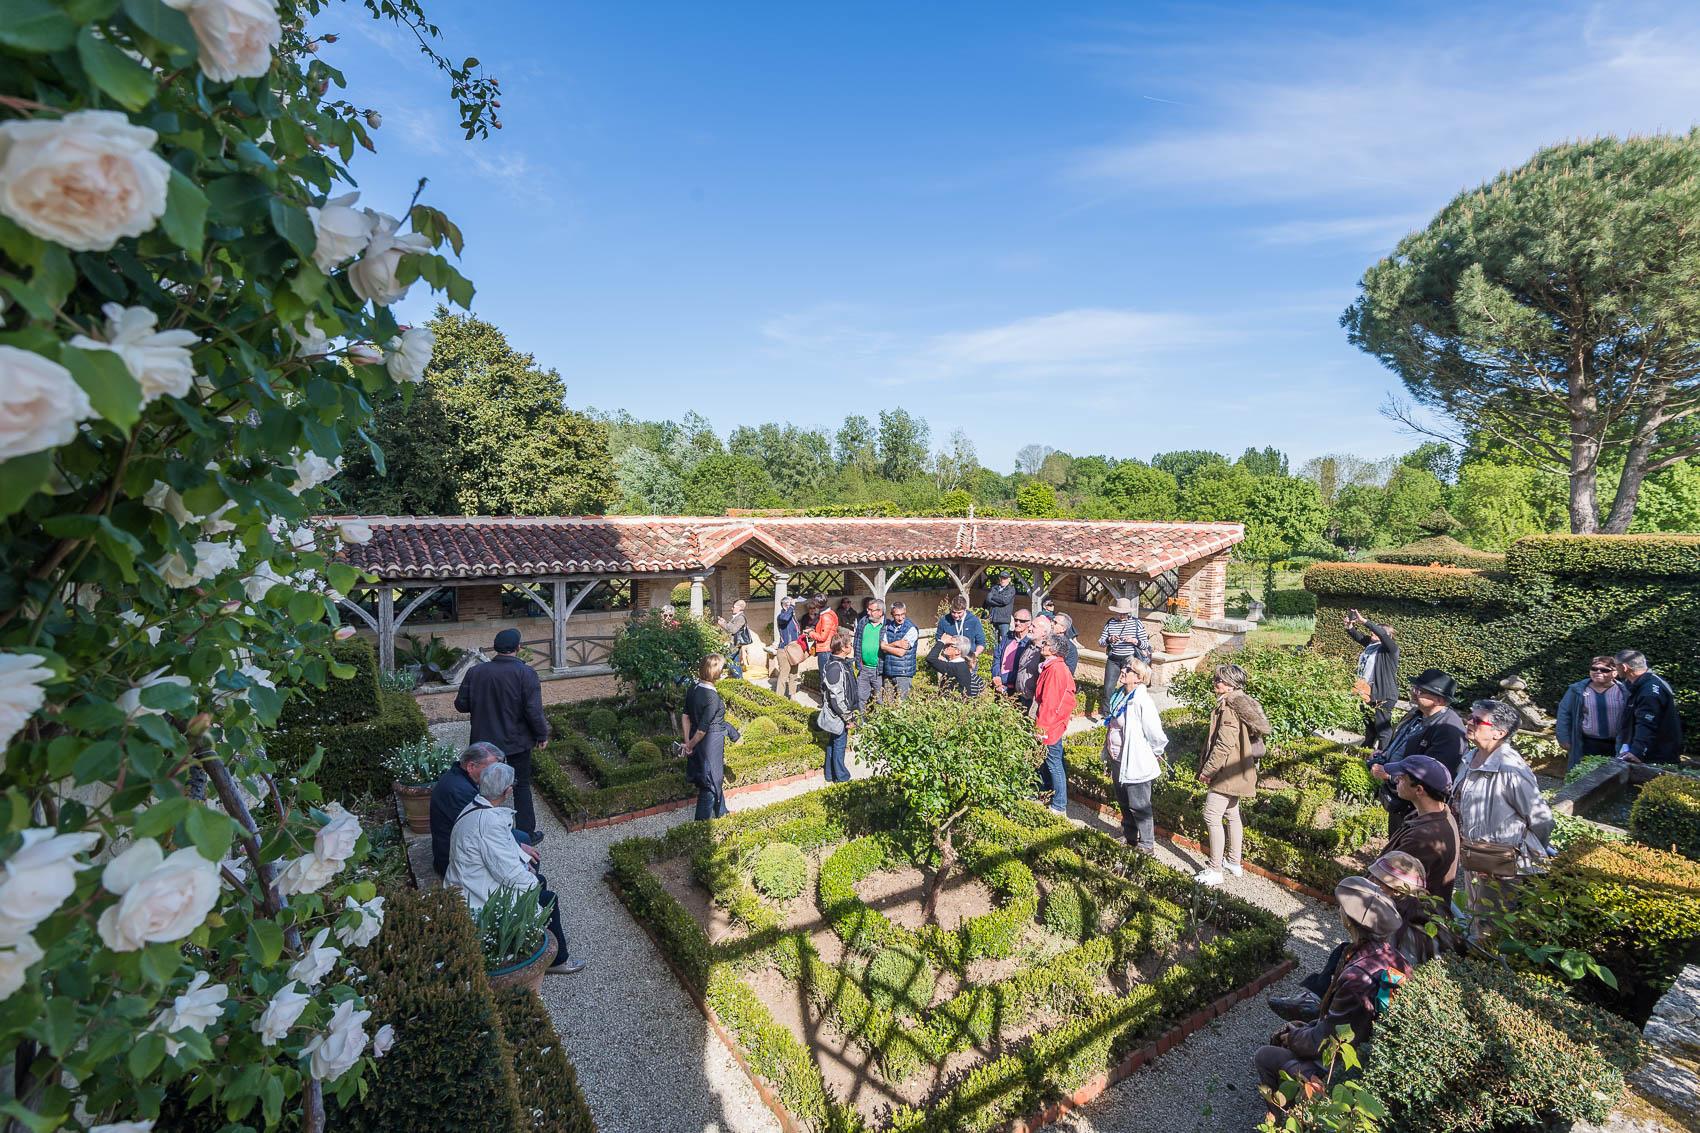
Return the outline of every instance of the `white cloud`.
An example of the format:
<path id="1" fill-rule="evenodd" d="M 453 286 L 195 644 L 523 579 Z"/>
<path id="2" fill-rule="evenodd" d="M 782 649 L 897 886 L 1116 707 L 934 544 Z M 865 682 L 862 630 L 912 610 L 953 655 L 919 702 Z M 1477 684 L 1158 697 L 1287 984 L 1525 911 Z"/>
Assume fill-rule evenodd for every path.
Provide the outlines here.
<path id="1" fill-rule="evenodd" d="M 1389 250 L 1406 234 L 1425 225 L 1429 218 L 1423 214 L 1410 213 L 1397 215 L 1347 216 L 1322 219 L 1293 220 L 1254 229 L 1252 233 L 1261 243 L 1274 246 L 1296 246 L 1328 243 L 1384 251 Z"/>

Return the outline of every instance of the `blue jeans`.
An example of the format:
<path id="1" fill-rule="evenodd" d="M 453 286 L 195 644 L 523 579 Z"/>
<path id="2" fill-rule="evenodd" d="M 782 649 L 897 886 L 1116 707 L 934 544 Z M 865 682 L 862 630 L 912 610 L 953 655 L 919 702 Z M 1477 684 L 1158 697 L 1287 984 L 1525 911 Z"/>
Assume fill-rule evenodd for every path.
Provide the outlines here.
<path id="1" fill-rule="evenodd" d="M 1046 760 L 1043 768 L 1042 783 L 1053 795 L 1050 806 L 1053 811 L 1066 814 L 1068 801 L 1065 765 L 1063 751 L 1063 741 L 1059 741 L 1046 747 Z"/>
<path id="2" fill-rule="evenodd" d="M 741 649 L 734 647 L 730 653 L 724 655 L 727 662 L 727 670 L 732 678 L 742 678 L 744 670 L 741 661 Z"/>
<path id="3" fill-rule="evenodd" d="M 826 747 L 824 774 L 827 782 L 833 783 L 850 781 L 851 776 L 846 766 L 845 757 L 847 742 L 847 732 L 841 732 L 836 736 L 831 738 Z"/>

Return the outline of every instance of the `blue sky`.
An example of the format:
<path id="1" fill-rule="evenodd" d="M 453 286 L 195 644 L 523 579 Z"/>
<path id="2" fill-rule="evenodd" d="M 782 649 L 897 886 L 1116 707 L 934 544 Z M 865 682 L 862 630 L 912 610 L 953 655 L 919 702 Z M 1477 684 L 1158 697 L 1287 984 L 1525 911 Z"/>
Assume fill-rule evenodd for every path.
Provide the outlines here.
<path id="1" fill-rule="evenodd" d="M 1024 443 L 1142 458 L 1166 449 L 1277 444 L 1299 460 L 1333 450 L 1380 456 L 1417 444 L 1377 412 L 1397 382 L 1347 343 L 1337 322 L 1363 269 L 1453 196 L 1550 143 L 1600 133 L 1684 131 L 1700 119 L 1700 10 L 1688 4 L 1355 5 L 605 3 L 438 0 L 430 6 L 456 55 L 476 55 L 502 81 L 504 129 L 487 142 L 462 142 L 444 86 L 401 35 L 335 8 L 321 30 L 352 32 L 325 52 L 350 75 L 352 99 L 383 111 L 378 154 L 355 164 L 366 204 L 399 213 L 418 176 L 468 236 L 464 269 L 479 286 L 475 309 L 566 379 L 569 403 L 654 417 L 701 411 L 720 429 L 772 419 L 834 428 L 845 414 L 899 405 L 931 421 L 935 445 L 963 427 L 986 463 L 1005 472 Z M 430 311 L 422 288 L 401 310 L 417 320 Z"/>

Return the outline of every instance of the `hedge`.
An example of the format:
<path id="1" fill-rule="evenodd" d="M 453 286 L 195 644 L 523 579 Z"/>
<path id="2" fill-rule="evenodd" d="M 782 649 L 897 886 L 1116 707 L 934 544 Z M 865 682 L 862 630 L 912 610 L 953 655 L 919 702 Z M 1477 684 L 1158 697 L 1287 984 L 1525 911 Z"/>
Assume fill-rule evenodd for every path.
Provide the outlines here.
<path id="1" fill-rule="evenodd" d="M 379 713 L 379 687 L 377 659 L 370 643 L 359 637 L 332 644 L 331 655 L 335 662 L 351 666 L 355 671 L 349 678 L 337 678 L 325 672 L 325 688 L 316 688 L 309 684 L 288 685 L 290 691 L 279 717 L 279 728 L 344 724 L 372 718 Z"/>
<path id="2" fill-rule="evenodd" d="M 383 796 L 390 792 L 394 780 L 383 764 L 383 757 L 399 745 L 425 738 L 428 732 L 425 715 L 411 693 L 393 690 L 380 690 L 376 693 L 378 710 L 373 718 L 352 723 L 292 728 L 271 734 L 266 741 L 267 754 L 286 768 L 300 767 L 311 757 L 316 746 L 323 746 L 325 753 L 315 779 L 328 797 Z"/>
<path id="3" fill-rule="evenodd" d="M 1679 774 L 1664 774 L 1644 784 L 1630 811 L 1629 831 L 1637 840 L 1657 848 L 1667 848 L 1691 859 L 1700 860 L 1700 780 Z"/>
<path id="4" fill-rule="evenodd" d="M 1316 611 L 1316 596 L 1305 589 L 1277 589 L 1269 592 L 1265 598 L 1265 615 L 1269 617 L 1298 617 L 1314 615 Z"/>
<path id="5" fill-rule="evenodd" d="M 1625 1074 L 1637 1064 L 1638 1032 L 1620 1018 L 1574 999 L 1558 984 L 1533 974 L 1512 972 L 1492 962 L 1449 957 L 1424 964 L 1408 977 L 1379 1021 L 1362 1083 L 1388 1107 L 1384 1127 L 1414 1133 L 1474 1133 L 1479 1130 L 1568 1128 L 1573 1121 L 1602 1121 L 1622 1093 Z"/>
<path id="6" fill-rule="evenodd" d="M 494 992 L 502 1029 L 512 1051 L 514 1070 L 524 1109 L 531 1117 L 530 1126 L 521 1125 L 539 1133 L 595 1133 L 595 1123 L 576 1077 L 576 1070 L 566 1054 L 548 1013 L 540 998 L 524 987 L 512 986 Z"/>
<path id="7" fill-rule="evenodd" d="M 1631 647 L 1643 651 L 1675 690 L 1692 750 L 1700 750 L 1700 661 L 1691 644 L 1700 636 L 1700 536 L 1540 536 L 1513 544 L 1502 572 L 1371 564 L 1318 564 L 1305 573 L 1305 586 L 1320 598 L 1315 648 L 1349 658 L 1361 651 L 1341 627 L 1341 615 L 1351 607 L 1395 628 L 1401 649 L 1401 673 L 1406 680 L 1430 666 L 1454 675 L 1465 697 L 1497 696 L 1500 680 L 1516 672 L 1526 680 L 1536 701 L 1552 711 L 1567 686 L 1584 675 L 1588 657 Z"/>
<path id="8" fill-rule="evenodd" d="M 1391 550 L 1374 553 L 1372 560 L 1381 563 L 1422 566 L 1441 565 L 1474 569 L 1496 570 L 1505 568 L 1506 556 L 1500 553 L 1479 551 L 1449 536 L 1431 536 Z"/>

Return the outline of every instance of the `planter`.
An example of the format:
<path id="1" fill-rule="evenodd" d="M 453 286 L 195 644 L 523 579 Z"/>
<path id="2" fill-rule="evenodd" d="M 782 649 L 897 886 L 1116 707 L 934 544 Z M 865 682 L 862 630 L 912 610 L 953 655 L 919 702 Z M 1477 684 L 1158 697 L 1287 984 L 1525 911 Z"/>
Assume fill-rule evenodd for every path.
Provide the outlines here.
<path id="1" fill-rule="evenodd" d="M 1173 633 L 1166 631 L 1161 631 L 1164 652 L 1173 655 L 1184 654 L 1189 649 L 1192 636 L 1191 632 L 1183 633 Z"/>
<path id="2" fill-rule="evenodd" d="M 524 961 L 487 972 L 488 982 L 493 990 L 513 986 L 523 986 L 536 995 L 539 991 L 547 969 L 551 964 L 557 947 L 552 933 L 545 929 L 542 943 L 534 954 Z"/>
<path id="3" fill-rule="evenodd" d="M 426 834 L 430 832 L 430 786 L 410 785 L 395 783 L 394 788 L 395 795 L 399 799 L 408 830 L 417 834 Z"/>

